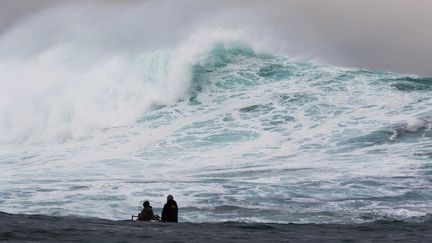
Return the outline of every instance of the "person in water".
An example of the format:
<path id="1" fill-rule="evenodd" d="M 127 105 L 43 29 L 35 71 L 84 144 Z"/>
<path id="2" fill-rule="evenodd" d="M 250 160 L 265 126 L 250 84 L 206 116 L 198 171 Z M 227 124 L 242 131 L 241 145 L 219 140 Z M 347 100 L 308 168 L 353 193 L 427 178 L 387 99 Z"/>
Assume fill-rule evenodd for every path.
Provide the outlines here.
<path id="1" fill-rule="evenodd" d="M 167 203 L 164 205 L 162 213 L 162 221 L 169 222 L 178 222 L 178 208 L 177 204 L 172 195 L 168 195 L 167 198 Z"/>
<path id="2" fill-rule="evenodd" d="M 143 210 L 138 215 L 138 221 L 145 221 L 156 220 L 157 218 L 154 214 L 149 202 L 147 201 L 146 200 L 143 204 Z"/>

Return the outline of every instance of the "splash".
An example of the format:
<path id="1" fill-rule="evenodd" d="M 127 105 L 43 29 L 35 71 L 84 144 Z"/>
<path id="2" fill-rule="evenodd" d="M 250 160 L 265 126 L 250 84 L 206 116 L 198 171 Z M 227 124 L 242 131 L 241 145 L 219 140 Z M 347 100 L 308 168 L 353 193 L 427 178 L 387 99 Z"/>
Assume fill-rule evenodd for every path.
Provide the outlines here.
<path id="1" fill-rule="evenodd" d="M 216 45 L 223 44 L 228 49 L 239 45 L 248 46 L 257 50 L 262 48 L 257 40 L 253 42 L 246 30 L 220 27 L 209 29 L 191 23 L 182 27 L 183 31 L 176 31 L 172 21 L 185 16 L 175 14 L 172 20 L 159 23 L 162 17 L 157 17 L 152 11 L 163 12 L 164 16 L 174 14 L 170 7 L 151 2 L 142 5 L 137 9 L 120 5 L 128 14 L 117 17 L 117 8 L 86 5 L 82 8 L 74 5 L 46 10 L 15 27 L 0 38 L 0 72 L 1 88 L 0 120 L 1 142 L 55 139 L 61 140 L 87 136 L 104 129 L 132 124 L 153 107 L 158 106 L 171 105 L 188 95 L 191 88 L 192 68 L 205 60 Z M 159 26 L 153 26 L 157 21 Z"/>
<path id="2" fill-rule="evenodd" d="M 136 211 L 140 201 L 149 199 L 157 212 L 167 194 L 174 194 L 182 209 L 181 221 L 201 222 L 234 220 L 247 222 L 348 223 L 427 216 L 431 209 L 430 175 L 431 99 L 430 80 L 393 73 L 331 66 L 294 59 L 282 50 L 291 44 L 266 29 L 262 21 L 234 9 L 227 12 L 225 4 L 202 5 L 191 17 L 188 9 L 196 5 L 157 1 L 148 1 L 139 5 L 70 5 L 46 10 L 15 26 L 0 37 L 0 148 L 0 202 L 4 210 L 13 213 L 40 213 L 52 215 L 80 215 L 119 219 Z M 215 7 L 205 11 L 205 6 Z"/>

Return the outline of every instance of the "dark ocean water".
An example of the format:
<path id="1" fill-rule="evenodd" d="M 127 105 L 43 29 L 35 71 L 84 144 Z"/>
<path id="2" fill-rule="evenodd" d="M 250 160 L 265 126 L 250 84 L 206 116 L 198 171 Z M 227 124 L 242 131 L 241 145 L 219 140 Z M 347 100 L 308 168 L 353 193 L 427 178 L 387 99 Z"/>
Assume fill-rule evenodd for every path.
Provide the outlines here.
<path id="1" fill-rule="evenodd" d="M 0 241 L 35 242 L 161 242 L 393 242 L 397 241 L 404 242 L 432 242 L 432 221 L 420 222 L 380 221 L 362 224 L 273 224 L 232 222 L 222 223 L 181 223 L 177 224 L 156 222 L 120 221 L 92 218 L 68 217 L 56 217 L 41 215 L 19 215 L 0 213 Z"/>

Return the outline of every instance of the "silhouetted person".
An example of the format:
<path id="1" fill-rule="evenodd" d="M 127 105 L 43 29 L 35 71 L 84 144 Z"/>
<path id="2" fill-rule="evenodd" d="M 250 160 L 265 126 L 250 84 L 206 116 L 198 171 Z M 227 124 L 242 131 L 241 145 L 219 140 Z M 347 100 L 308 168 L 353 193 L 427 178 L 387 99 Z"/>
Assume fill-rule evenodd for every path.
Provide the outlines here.
<path id="1" fill-rule="evenodd" d="M 152 208 L 150 205 L 151 204 L 147 201 L 146 200 L 143 204 L 144 207 L 142 211 L 138 215 L 138 220 L 141 221 L 147 221 L 154 220 L 157 218 L 154 215 Z"/>
<path id="2" fill-rule="evenodd" d="M 169 222 L 178 222 L 178 208 L 177 204 L 172 195 L 168 195 L 167 199 L 167 203 L 164 205 L 162 213 L 162 221 Z"/>

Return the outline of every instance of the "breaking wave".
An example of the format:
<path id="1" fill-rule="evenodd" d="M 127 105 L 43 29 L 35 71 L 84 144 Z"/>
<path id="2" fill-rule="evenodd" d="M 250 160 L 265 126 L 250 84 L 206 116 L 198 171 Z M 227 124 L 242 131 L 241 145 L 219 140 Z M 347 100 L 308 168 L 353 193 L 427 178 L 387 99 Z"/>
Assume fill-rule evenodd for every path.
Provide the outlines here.
<path id="1" fill-rule="evenodd" d="M 195 1 L 174 5 L 147 1 L 137 5 L 69 5 L 47 9 L 12 27 L 0 36 L 0 163 L 2 170 L 0 181 L 0 201 L 3 211 L 11 213 L 41 213 L 51 215 L 81 215 L 114 219 L 122 219 L 138 210 L 139 201 L 150 199 L 157 213 L 167 193 L 174 194 L 181 208 L 180 220 L 194 222 L 235 221 L 277 223 L 349 223 L 429 217 L 432 195 L 430 190 L 431 122 L 432 105 L 430 79 L 380 71 L 330 66 L 310 60 L 298 59 L 283 48 L 291 44 L 265 28 L 265 22 L 236 8 L 226 11 L 214 4 L 212 9 L 186 16 L 182 10 L 194 7 Z"/>

